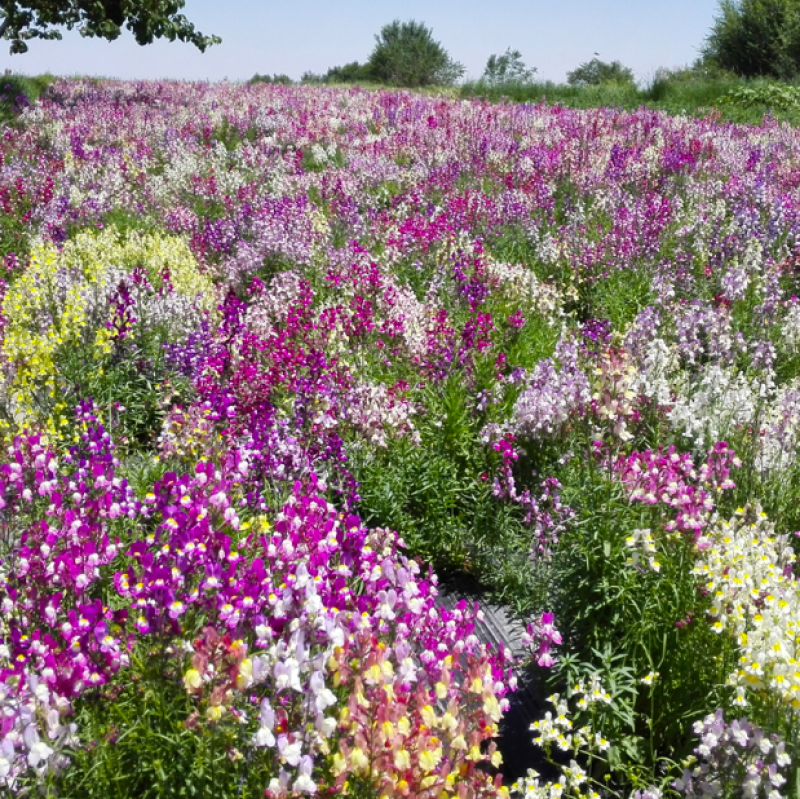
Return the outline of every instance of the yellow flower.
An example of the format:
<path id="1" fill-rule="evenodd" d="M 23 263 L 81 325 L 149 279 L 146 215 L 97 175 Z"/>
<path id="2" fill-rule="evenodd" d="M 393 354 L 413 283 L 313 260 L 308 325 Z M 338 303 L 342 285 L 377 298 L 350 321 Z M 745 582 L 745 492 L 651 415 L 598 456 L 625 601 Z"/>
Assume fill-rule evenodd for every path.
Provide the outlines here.
<path id="1" fill-rule="evenodd" d="M 406 770 L 410 768 L 410 754 L 405 750 L 400 750 L 394 753 L 394 765 L 399 770 Z"/>
<path id="2" fill-rule="evenodd" d="M 369 761 L 365 753 L 359 748 L 354 748 L 350 755 L 350 764 L 353 770 L 357 773 L 364 771 L 369 767 Z"/>
<path id="3" fill-rule="evenodd" d="M 484 700 L 483 708 L 484 712 L 495 722 L 499 722 L 501 718 L 502 714 L 499 703 L 495 696 L 490 696 Z"/>
<path id="4" fill-rule="evenodd" d="M 421 715 L 422 720 L 426 726 L 433 728 L 437 725 L 438 719 L 433 709 L 430 705 L 426 705 L 422 708 Z"/>
<path id="5" fill-rule="evenodd" d="M 187 692 L 192 693 L 199 689 L 202 684 L 202 678 L 198 670 L 192 668 L 188 670 L 184 676 L 183 681 L 186 688 Z"/>
<path id="6" fill-rule="evenodd" d="M 442 749 L 439 747 L 433 750 L 426 750 L 421 753 L 419 757 L 420 766 L 426 771 L 431 771 L 437 767 L 441 761 L 442 757 Z"/>
<path id="7" fill-rule="evenodd" d="M 243 691 L 252 684 L 253 680 L 252 674 L 253 670 L 252 660 L 249 658 L 245 658 L 241 663 L 239 667 L 239 673 L 237 676 L 237 688 L 241 691 Z"/>
<path id="8" fill-rule="evenodd" d="M 449 732 L 453 732 L 458 726 L 458 722 L 456 718 L 448 711 L 441 717 L 440 723 L 441 727 Z"/>
<path id="9" fill-rule="evenodd" d="M 374 684 L 380 681 L 381 677 L 381 669 L 378 664 L 374 664 L 368 669 L 367 669 L 364 675 L 365 682 L 368 684 Z"/>

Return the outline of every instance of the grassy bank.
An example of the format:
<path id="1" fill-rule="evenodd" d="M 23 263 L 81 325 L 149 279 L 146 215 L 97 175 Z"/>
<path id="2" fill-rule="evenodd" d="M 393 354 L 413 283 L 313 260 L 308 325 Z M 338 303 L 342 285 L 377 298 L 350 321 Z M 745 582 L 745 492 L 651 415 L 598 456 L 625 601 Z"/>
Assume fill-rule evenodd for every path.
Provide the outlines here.
<path id="1" fill-rule="evenodd" d="M 673 115 L 682 114 L 701 116 L 718 113 L 722 119 L 738 123 L 761 124 L 767 115 L 797 125 L 800 121 L 800 86 L 764 80 L 747 81 L 730 77 L 710 79 L 693 78 L 656 80 L 644 89 L 632 84 L 611 84 L 592 86 L 576 86 L 546 82 L 523 85 L 513 84 L 490 86 L 480 82 L 465 83 L 460 90 L 462 98 L 484 98 L 493 101 L 558 104 L 572 108 L 616 107 L 631 110 L 644 106 L 664 111 Z"/>
<path id="2" fill-rule="evenodd" d="M 25 76 L 14 74 L 8 74 L 0 77 L 0 121 L 10 121 L 25 107 L 36 100 L 41 94 L 55 79 L 52 75 Z"/>

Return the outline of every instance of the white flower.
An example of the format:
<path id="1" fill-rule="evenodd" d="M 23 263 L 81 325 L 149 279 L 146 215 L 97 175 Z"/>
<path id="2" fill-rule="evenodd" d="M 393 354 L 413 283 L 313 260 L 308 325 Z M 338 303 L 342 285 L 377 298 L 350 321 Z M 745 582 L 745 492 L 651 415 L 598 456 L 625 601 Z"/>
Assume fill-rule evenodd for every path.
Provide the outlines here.
<path id="1" fill-rule="evenodd" d="M 54 750 L 41 741 L 37 741 L 31 748 L 28 754 L 28 762 L 31 767 L 35 768 L 42 762 L 47 760 L 52 755 Z"/>
<path id="2" fill-rule="evenodd" d="M 287 737 L 283 735 L 278 739 L 278 750 L 283 759 L 291 766 L 297 766 L 301 759 L 302 747 L 301 742 L 289 743 Z"/>

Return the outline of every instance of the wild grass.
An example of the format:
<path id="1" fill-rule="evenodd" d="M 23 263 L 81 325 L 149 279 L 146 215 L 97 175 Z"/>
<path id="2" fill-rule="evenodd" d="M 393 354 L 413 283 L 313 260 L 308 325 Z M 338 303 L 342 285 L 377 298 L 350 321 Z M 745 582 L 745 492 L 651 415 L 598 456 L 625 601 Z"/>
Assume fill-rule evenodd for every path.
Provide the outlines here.
<path id="1" fill-rule="evenodd" d="M 481 99 L 496 102 L 559 105 L 567 108 L 584 109 L 602 107 L 617 108 L 628 111 L 643 107 L 664 111 L 672 115 L 713 116 L 725 121 L 747 124 L 762 124 L 766 117 L 796 125 L 800 124 L 800 92 L 797 85 L 764 79 L 744 80 L 734 76 L 706 77 L 678 72 L 668 77 L 656 78 L 644 87 L 629 83 L 580 86 L 548 81 L 529 83 L 513 83 L 491 86 L 481 81 L 470 81 L 458 86 L 429 86 L 412 90 L 427 95 Z M 12 122 L 23 109 L 37 100 L 55 80 L 55 76 L 48 74 L 29 76 L 17 74 L 7 74 L 0 79 L 0 122 Z M 371 91 L 393 88 L 379 83 L 359 81 L 356 85 Z M 337 82 L 329 85 L 339 88 L 349 87 L 356 84 Z M 284 83 L 288 76 L 279 76 Z"/>
<path id="2" fill-rule="evenodd" d="M 683 77 L 659 78 L 642 88 L 634 84 L 612 84 L 581 86 L 554 83 L 550 81 L 523 85 L 510 84 L 491 87 L 479 81 L 466 83 L 460 89 L 462 98 L 480 98 L 495 102 L 504 101 L 535 104 L 542 103 L 580 109 L 608 107 L 632 110 L 643 107 L 664 111 L 672 115 L 716 116 L 725 121 L 749 124 L 761 124 L 767 116 L 795 125 L 800 123 L 800 103 L 786 102 L 782 93 L 775 93 L 774 87 L 788 86 L 764 79 L 745 80 L 730 76 L 705 78 L 707 77 Z"/>
<path id="3" fill-rule="evenodd" d="M 0 121 L 12 121 L 21 110 L 37 100 L 47 87 L 53 83 L 55 77 L 48 74 L 33 76 L 27 76 L 15 74 L 6 74 L 0 78 Z"/>

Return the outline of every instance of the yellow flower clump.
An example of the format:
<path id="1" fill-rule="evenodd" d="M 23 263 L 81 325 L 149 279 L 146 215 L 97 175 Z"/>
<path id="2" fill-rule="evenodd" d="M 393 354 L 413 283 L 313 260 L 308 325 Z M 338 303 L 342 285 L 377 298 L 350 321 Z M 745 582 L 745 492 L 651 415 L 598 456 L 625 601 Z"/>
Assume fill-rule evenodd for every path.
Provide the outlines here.
<path id="1" fill-rule="evenodd" d="M 113 227 L 96 233 L 85 232 L 68 241 L 60 253 L 53 245 L 39 244 L 33 248 L 27 268 L 8 289 L 2 304 L 6 325 L 1 354 L 6 369 L 5 386 L 7 409 L 13 422 L 0 422 L 0 430 L 7 436 L 26 426 L 43 425 L 49 434 L 57 434 L 58 426 L 52 412 L 58 385 L 58 355 L 67 348 L 83 347 L 97 361 L 111 351 L 111 335 L 105 326 L 112 310 L 101 302 L 103 318 L 89 313 L 93 298 L 109 295 L 107 283 L 113 269 L 129 273 L 138 267 L 143 268 L 154 288 L 161 288 L 163 270 L 168 269 L 175 293 L 194 297 L 198 308 L 211 311 L 216 306 L 215 291 L 210 279 L 201 274 L 187 243 L 180 238 L 164 234 L 133 231 L 123 234 Z"/>
<path id="2" fill-rule="evenodd" d="M 178 295 L 194 296 L 202 295 L 199 304 L 202 309 L 211 311 L 216 307 L 215 294 L 211 280 L 200 272 L 195 259 L 185 240 L 176 236 L 157 232 L 149 233 L 132 231 L 122 234 L 113 226 L 96 233 L 88 232 L 80 234 L 65 244 L 60 260 L 66 268 L 91 271 L 112 265 L 129 273 L 140 266 L 145 269 L 149 281 L 158 290 L 163 286 L 161 276 L 165 268 L 169 270 L 171 284 Z"/>

